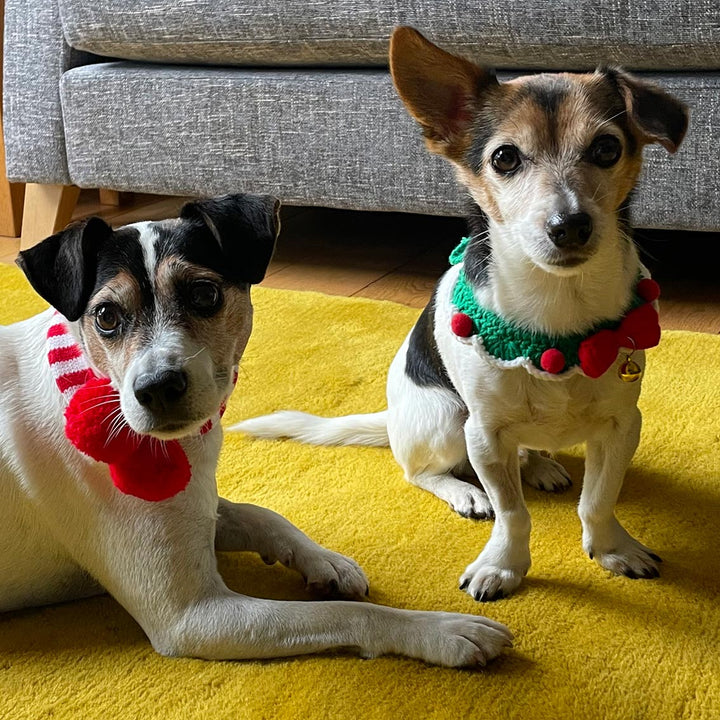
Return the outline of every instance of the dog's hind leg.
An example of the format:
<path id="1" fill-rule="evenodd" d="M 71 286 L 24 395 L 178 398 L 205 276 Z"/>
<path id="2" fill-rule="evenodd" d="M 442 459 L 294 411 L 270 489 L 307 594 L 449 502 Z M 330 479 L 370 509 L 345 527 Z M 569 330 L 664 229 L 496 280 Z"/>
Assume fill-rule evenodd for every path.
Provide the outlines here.
<path id="1" fill-rule="evenodd" d="M 484 490 L 468 476 L 467 480 L 458 477 L 468 466 L 466 444 L 463 427 L 466 416 L 466 407 L 454 392 L 440 387 L 419 385 L 408 377 L 404 369 L 404 353 L 402 348 L 391 366 L 388 378 L 388 402 L 387 427 L 390 446 L 408 481 L 444 500 L 454 511 L 464 517 L 482 519 L 493 517 L 493 509 Z"/>
<path id="2" fill-rule="evenodd" d="M 522 480 L 531 487 L 549 492 L 562 492 L 572 485 L 571 478 L 563 466 L 553 459 L 533 450 L 520 449 L 520 464 Z"/>
<path id="3" fill-rule="evenodd" d="M 456 512 L 463 517 L 474 519 L 488 519 L 494 517 L 493 508 L 484 490 L 468 481 L 460 479 L 450 472 L 438 472 L 431 468 L 426 468 L 407 477 L 409 481 L 421 488 L 432 493 L 445 502 Z"/>
<path id="4" fill-rule="evenodd" d="M 329 596 L 350 599 L 361 599 L 369 593 L 368 579 L 354 560 L 327 549 L 314 542 L 289 521 L 271 510 L 248 504 L 238 504 L 219 498 L 215 543 L 216 549 L 222 551 L 252 551 L 258 553 L 267 564 L 278 562 L 300 573 L 305 579 L 310 589 Z"/>

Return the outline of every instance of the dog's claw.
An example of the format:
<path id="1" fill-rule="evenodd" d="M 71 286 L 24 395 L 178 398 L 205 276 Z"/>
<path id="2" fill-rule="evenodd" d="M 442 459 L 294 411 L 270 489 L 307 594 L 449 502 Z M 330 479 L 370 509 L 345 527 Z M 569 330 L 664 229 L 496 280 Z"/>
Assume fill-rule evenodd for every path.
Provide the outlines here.
<path id="1" fill-rule="evenodd" d="M 469 578 L 464 579 L 459 586 L 459 590 L 463 591 L 467 588 L 470 582 Z"/>
<path id="2" fill-rule="evenodd" d="M 654 553 L 650 552 L 649 555 L 654 561 L 661 563 L 663 562 L 662 558 L 657 555 Z"/>

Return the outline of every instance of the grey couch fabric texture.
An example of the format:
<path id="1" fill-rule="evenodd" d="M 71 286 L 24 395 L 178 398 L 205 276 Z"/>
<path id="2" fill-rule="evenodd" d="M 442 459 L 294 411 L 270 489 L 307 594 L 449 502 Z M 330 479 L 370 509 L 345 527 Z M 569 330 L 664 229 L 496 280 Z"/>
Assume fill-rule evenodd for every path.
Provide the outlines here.
<path id="1" fill-rule="evenodd" d="M 257 0 L 250 2 L 139 0 L 60 0 L 63 28 L 71 46 L 102 55 L 132 60 L 230 65 L 328 64 L 385 66 L 387 60 L 388 40 L 395 25 L 411 25 L 431 34 L 433 40 L 449 50 L 472 57 L 480 53 L 484 63 L 503 68 L 585 70 L 605 61 L 640 70 L 720 69 L 719 37 L 720 5 L 717 0 L 636 0 L 478 0 L 410 0 L 402 3 L 385 0 Z"/>
<path id="2" fill-rule="evenodd" d="M 30 2 L 26 0 L 6 0 L 3 81 L 3 121 L 6 141 L 9 145 L 6 150 L 7 173 L 9 178 L 23 180 L 33 178 L 33 182 L 67 184 L 71 182 L 66 163 L 63 115 L 60 103 L 60 80 L 65 70 L 91 61 L 87 54 L 69 46 L 62 35 L 58 6 L 53 2 Z"/>
<path id="3" fill-rule="evenodd" d="M 408 116 L 394 90 L 385 65 L 389 35 L 396 24 L 411 23 L 441 45 L 487 65 L 507 68 L 515 75 L 523 68 L 588 69 L 604 61 L 656 72 L 646 74 L 691 105 L 691 130 L 678 155 L 671 157 L 660 147 L 647 148 L 643 179 L 631 206 L 636 226 L 720 230 L 720 157 L 716 149 L 720 126 L 720 10 L 717 0 L 559 2 L 500 0 L 476 2 L 418 0 L 403 3 L 314 0 L 262 0 L 221 4 L 218 0 L 97 0 L 93 3 L 64 0 L 6 0 L 5 135 L 9 178 L 16 181 L 62 183 L 169 194 L 208 195 L 241 190 L 276 193 L 288 204 L 462 215 L 465 201 L 449 164 L 425 151 L 418 127 Z"/>
<path id="4" fill-rule="evenodd" d="M 426 152 L 419 130 L 397 97 L 388 74 L 382 70 L 232 70 L 212 68 L 158 67 L 129 63 L 112 63 L 76 68 L 63 76 L 62 93 L 70 174 L 80 186 L 97 187 L 105 183 L 120 189 L 191 195 L 215 194 L 234 189 L 277 194 L 287 203 L 373 210 L 393 210 L 454 215 L 464 213 L 465 201 L 448 162 Z M 720 227 L 720 205 L 711 203 L 702 171 L 720 132 L 720 75 L 707 80 L 699 89 L 687 74 L 663 77 L 665 87 L 696 107 L 696 124 L 713 129 L 711 133 L 694 133 L 683 151 L 671 158 L 662 147 L 646 148 L 649 163 L 633 203 L 632 221 L 642 227 L 704 229 Z"/>

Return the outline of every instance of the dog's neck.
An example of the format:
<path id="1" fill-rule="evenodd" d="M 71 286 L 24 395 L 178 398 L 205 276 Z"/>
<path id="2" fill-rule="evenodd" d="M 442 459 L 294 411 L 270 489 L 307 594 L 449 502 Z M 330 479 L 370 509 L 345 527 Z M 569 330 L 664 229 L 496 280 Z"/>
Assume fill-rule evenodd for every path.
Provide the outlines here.
<path id="1" fill-rule="evenodd" d="M 472 236 L 465 258 L 465 269 L 478 303 L 505 319 L 528 329 L 553 335 L 582 333 L 602 321 L 619 318 L 628 306 L 641 266 L 635 246 L 619 219 L 615 227 L 606 234 L 596 255 L 574 274 L 562 275 L 548 272 L 531 261 L 523 252 L 519 243 L 508 242 L 502 237 L 503 227 L 489 222 L 484 226 L 478 218 L 469 224 Z"/>

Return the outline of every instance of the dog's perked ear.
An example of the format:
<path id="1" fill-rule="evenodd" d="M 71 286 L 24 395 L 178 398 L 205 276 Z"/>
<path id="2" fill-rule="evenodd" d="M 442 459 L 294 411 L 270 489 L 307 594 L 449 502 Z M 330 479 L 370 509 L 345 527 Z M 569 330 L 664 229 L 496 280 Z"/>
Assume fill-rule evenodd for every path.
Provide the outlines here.
<path id="1" fill-rule="evenodd" d="M 626 105 L 628 118 L 645 143 L 659 143 L 672 153 L 677 151 L 687 131 L 689 114 L 686 106 L 664 90 L 619 69 L 615 68 L 605 68 L 601 70 L 617 87 Z"/>
<path id="2" fill-rule="evenodd" d="M 232 282 L 256 284 L 262 281 L 274 251 L 279 228 L 279 215 L 280 201 L 272 196 L 261 196 L 249 194 L 236 194 L 189 202 L 182 208 L 180 218 L 201 223 L 207 227 L 218 244 L 224 260 L 223 273 Z"/>
<path id="3" fill-rule="evenodd" d="M 20 253 L 16 262 L 25 274 L 35 291 L 70 321 L 75 321 L 82 315 L 90 298 L 96 281 L 98 252 L 103 243 L 112 235 L 113 229 L 99 217 L 92 217 L 70 225 L 65 229 L 47 238 L 38 244 Z"/>
<path id="4" fill-rule="evenodd" d="M 394 30 L 390 41 L 389 63 L 396 90 L 410 113 L 422 125 L 428 147 L 431 151 L 446 155 L 451 158 L 459 158 L 464 152 L 470 129 L 483 95 L 499 84 L 494 73 L 460 57 L 451 54 L 434 45 L 415 29 L 401 25 Z"/>

